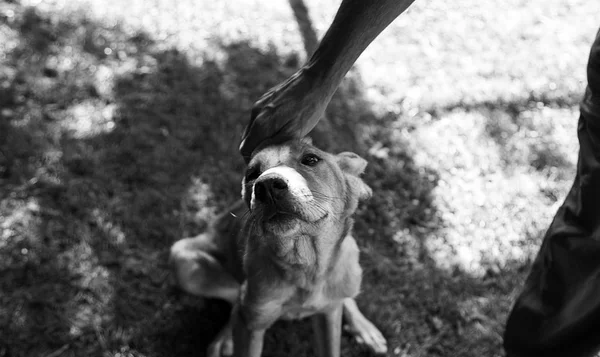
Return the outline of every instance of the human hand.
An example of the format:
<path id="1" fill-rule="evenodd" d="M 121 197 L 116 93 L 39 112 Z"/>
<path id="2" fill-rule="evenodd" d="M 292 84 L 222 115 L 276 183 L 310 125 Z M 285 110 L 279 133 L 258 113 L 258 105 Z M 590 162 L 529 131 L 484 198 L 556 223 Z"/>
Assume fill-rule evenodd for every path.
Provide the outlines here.
<path id="1" fill-rule="evenodd" d="M 306 68 L 301 68 L 287 80 L 271 89 L 260 98 L 253 106 L 250 121 L 244 132 L 239 150 L 247 163 L 250 159 L 252 152 L 260 145 L 267 143 L 278 143 L 291 139 L 304 137 L 314 128 L 323 115 L 326 107 L 332 97 L 327 88 L 315 77 L 310 75 Z"/>

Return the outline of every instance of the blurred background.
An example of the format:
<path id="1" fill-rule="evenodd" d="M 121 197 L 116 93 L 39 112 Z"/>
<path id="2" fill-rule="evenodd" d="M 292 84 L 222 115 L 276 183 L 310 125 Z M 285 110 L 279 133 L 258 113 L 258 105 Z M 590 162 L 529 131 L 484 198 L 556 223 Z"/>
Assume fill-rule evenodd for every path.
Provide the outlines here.
<path id="1" fill-rule="evenodd" d="M 206 347 L 226 320 L 229 307 L 223 302 L 192 298 L 170 287 L 166 252 L 178 238 L 201 233 L 209 221 L 238 197 L 243 163 L 236 149 L 252 105 L 266 90 L 295 72 L 332 21 L 340 0 L 227 0 L 219 1 L 197 0 L 0 0 L 0 356 L 203 356 Z M 576 124 L 590 46 L 600 25 L 600 2 L 583 0 L 417 1 L 367 49 L 343 82 L 315 133 L 316 143 L 331 151 L 353 150 L 370 161 L 365 177 L 375 196 L 358 211 L 356 231 L 365 278 L 358 304 L 388 339 L 389 356 L 502 356 L 501 338 L 507 313 L 524 280 L 544 232 L 574 179 L 577 153 Z M 267 334 L 265 356 L 312 356 L 311 329 L 307 322 L 278 322 Z M 344 357 L 370 355 L 346 336 L 342 348 Z"/>

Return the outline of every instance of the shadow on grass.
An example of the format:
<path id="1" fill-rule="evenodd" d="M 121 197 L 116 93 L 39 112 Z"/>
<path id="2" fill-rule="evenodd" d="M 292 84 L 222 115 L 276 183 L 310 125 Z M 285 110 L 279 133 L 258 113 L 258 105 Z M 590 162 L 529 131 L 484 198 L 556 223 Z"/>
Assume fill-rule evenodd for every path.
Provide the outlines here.
<path id="1" fill-rule="evenodd" d="M 0 270 L 0 356 L 57 355 L 72 356 L 129 353 L 157 356 L 203 356 L 206 346 L 227 318 L 228 308 L 224 303 L 195 300 L 169 290 L 166 255 L 171 243 L 183 236 L 199 233 L 215 213 L 237 198 L 243 163 L 237 152 L 238 138 L 248 118 L 251 104 L 269 88 L 289 76 L 298 62 L 293 58 L 282 59 L 275 51 L 263 52 L 243 42 L 222 47 L 226 60 L 219 62 L 207 60 L 198 66 L 177 50 L 158 50 L 149 36 L 97 24 L 75 14 L 39 14 L 36 10 L 13 5 L 16 15 L 8 24 L 15 31 L 18 44 L 5 60 L 8 70 L 1 76 L 0 150 L 3 229 Z M 471 296 L 506 295 L 514 286 L 513 280 L 480 281 L 460 272 L 438 271 L 423 244 L 441 222 L 432 203 L 431 190 L 436 186 L 436 172 L 415 165 L 409 150 L 391 136 L 389 127 L 396 117 L 376 115 L 363 95 L 359 75 L 354 73 L 336 94 L 327 113 L 328 119 L 315 130 L 316 142 L 332 151 L 352 149 L 371 161 L 365 179 L 374 188 L 374 198 L 360 210 L 355 234 L 364 253 L 365 286 L 358 302 L 389 338 L 393 350 L 413 353 L 418 347 L 424 355 L 475 356 L 476 352 L 460 354 L 465 337 L 461 332 L 469 322 L 461 313 L 460 302 Z M 268 334 L 265 355 L 312 355 L 308 324 L 280 322 Z M 469 342 L 469 347 L 483 341 L 492 349 L 498 349 L 497 330 Z M 355 343 L 345 340 L 343 349 L 346 356 L 364 355 Z M 371 152 L 376 144 L 395 148 L 390 154 L 376 158 Z M 503 273 L 512 278 L 520 268 L 512 267 Z M 399 241 L 398 231 L 412 232 Z"/>

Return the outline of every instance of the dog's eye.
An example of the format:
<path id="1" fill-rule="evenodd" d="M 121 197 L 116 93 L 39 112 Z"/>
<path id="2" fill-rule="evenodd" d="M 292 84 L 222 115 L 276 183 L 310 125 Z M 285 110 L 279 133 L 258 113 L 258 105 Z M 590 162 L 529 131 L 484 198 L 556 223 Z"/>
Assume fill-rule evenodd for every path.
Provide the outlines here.
<path id="1" fill-rule="evenodd" d="M 314 154 L 307 154 L 302 157 L 301 162 L 303 165 L 310 166 L 314 166 L 318 164 L 321 160 L 321 158 Z"/>
<path id="2" fill-rule="evenodd" d="M 249 182 L 254 180 L 258 178 L 260 174 L 260 169 L 257 167 L 251 167 L 253 168 L 248 168 L 248 169 L 245 176 L 246 182 Z"/>

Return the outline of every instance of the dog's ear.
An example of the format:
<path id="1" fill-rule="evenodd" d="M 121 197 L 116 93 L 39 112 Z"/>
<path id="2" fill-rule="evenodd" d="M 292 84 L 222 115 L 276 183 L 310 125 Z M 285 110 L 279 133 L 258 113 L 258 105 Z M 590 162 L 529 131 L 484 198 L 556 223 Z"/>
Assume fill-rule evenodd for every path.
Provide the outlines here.
<path id="1" fill-rule="evenodd" d="M 351 191 L 355 193 L 358 197 L 359 201 L 367 200 L 372 197 L 372 190 L 360 177 L 350 175 L 346 175 L 346 180 L 348 184 Z"/>
<path id="2" fill-rule="evenodd" d="M 367 161 L 358 155 L 352 152 L 343 152 L 337 155 L 337 160 L 339 167 L 345 172 L 357 176 L 361 175 L 364 171 L 367 165 Z"/>
<path id="3" fill-rule="evenodd" d="M 355 153 L 349 152 L 342 152 L 336 156 L 337 162 L 342 171 L 345 173 L 345 178 L 351 192 L 359 198 L 359 200 L 366 200 L 372 196 L 372 189 L 359 177 L 364 171 L 367 165 L 367 161 Z"/>

